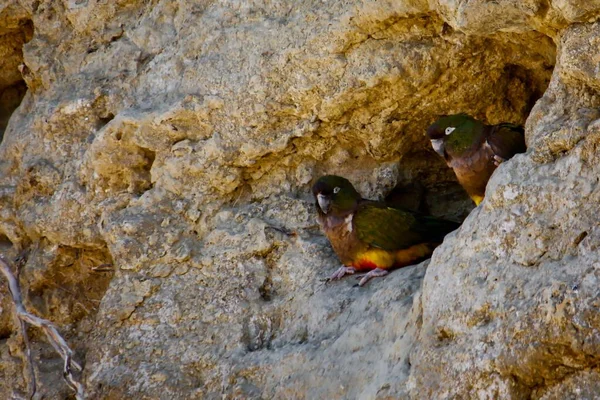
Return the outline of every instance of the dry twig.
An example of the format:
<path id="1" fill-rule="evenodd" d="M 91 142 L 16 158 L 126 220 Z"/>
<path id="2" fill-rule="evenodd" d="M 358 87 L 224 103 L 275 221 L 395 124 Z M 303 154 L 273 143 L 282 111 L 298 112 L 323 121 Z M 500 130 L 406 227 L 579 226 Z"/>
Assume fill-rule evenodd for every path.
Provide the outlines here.
<path id="1" fill-rule="evenodd" d="M 29 313 L 24 307 L 19 285 L 10 268 L 4 259 L 0 255 L 0 270 L 7 279 L 10 293 L 12 297 L 18 319 L 19 319 L 27 356 L 31 378 L 30 388 L 31 398 L 35 394 L 36 388 L 36 384 L 31 355 L 31 351 L 26 331 L 26 323 L 30 324 L 43 330 L 54 349 L 60 354 L 64 361 L 63 376 L 69 387 L 75 391 L 77 400 L 84 399 L 84 394 L 83 385 L 74 378 L 72 372 L 73 368 L 81 372 L 81 366 L 72 359 L 72 351 L 67 344 L 54 325 L 49 321 Z"/>
<path id="2" fill-rule="evenodd" d="M 95 272 L 114 272 L 114 268 L 113 264 L 107 263 L 105 263 L 91 268 L 91 270 Z"/>
<path id="3" fill-rule="evenodd" d="M 29 387 L 30 399 L 32 399 L 37 391 L 37 387 L 34 367 L 33 364 L 31 348 L 27 332 L 27 327 L 25 323 L 21 318 L 19 320 L 20 327 L 26 354 L 30 378 Z"/>

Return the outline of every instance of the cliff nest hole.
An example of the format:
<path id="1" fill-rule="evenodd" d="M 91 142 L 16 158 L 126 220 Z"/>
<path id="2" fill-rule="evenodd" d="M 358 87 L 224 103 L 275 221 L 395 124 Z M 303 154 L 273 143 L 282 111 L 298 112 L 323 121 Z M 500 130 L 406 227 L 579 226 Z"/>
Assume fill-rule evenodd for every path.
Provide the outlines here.
<path id="1" fill-rule="evenodd" d="M 2 142 L 10 117 L 20 104 L 27 91 L 27 86 L 23 78 L 20 68 L 23 64 L 23 46 L 33 37 L 33 24 L 31 20 L 22 20 L 12 26 L 6 27 L 0 27 L 0 142 Z"/>
<path id="2" fill-rule="evenodd" d="M 399 106 L 396 110 L 386 116 L 376 116 L 371 119 L 381 118 L 390 128 L 388 147 L 399 153 L 399 168 L 398 185 L 390 195 L 405 191 L 402 187 L 408 185 L 410 193 L 415 182 L 426 188 L 421 194 L 427 211 L 434 215 L 442 216 L 455 220 L 463 220 L 474 206 L 458 183 L 454 174 L 433 150 L 425 135 L 426 128 L 440 116 L 461 113 L 466 113 L 490 125 L 507 122 L 523 126 L 536 102 L 543 96 L 550 82 L 556 60 L 556 45 L 549 37 L 537 33 L 525 35 L 507 34 L 483 40 L 471 40 L 464 50 L 458 50 L 451 56 L 446 69 L 435 79 L 430 87 L 416 90 L 415 97 L 419 98 L 412 108 Z M 374 90 L 372 98 L 391 103 L 384 93 L 402 93 L 402 89 L 382 85 Z M 380 148 L 375 151 L 386 153 L 383 158 L 395 156 Z M 374 102 L 369 109 L 385 109 Z"/>

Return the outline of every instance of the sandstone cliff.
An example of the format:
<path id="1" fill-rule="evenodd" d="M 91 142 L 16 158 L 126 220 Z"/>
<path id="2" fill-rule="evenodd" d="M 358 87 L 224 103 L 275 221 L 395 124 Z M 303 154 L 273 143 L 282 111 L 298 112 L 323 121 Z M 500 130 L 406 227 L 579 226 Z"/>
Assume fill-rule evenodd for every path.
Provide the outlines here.
<path id="1" fill-rule="evenodd" d="M 199 1 L 167 0 L 4 0 L 0 10 L 0 246 L 7 260 L 28 252 L 18 272 L 28 308 L 56 323 L 83 364 L 87 397 L 100 399 L 247 398 L 579 399 L 596 397 L 600 391 L 600 268 L 598 211 L 600 198 L 600 0 Z M 315 223 L 309 186 L 323 172 L 347 176 L 365 197 L 380 198 L 398 183 L 421 181 L 427 188 L 427 203 L 432 214 L 465 220 L 426 263 L 398 271 L 357 290 L 352 278 L 326 285 L 319 280 L 339 265 Z M 486 201 L 474 211 L 450 172 L 429 147 L 423 130 L 438 115 L 464 111 L 490 123 L 505 121 L 525 124 L 529 151 L 500 166 L 489 183 Z M 0 398 L 25 394 L 27 387 L 22 344 L 4 283 L 0 290 Z M 61 376 L 62 362 L 38 332 L 31 330 L 40 395 L 60 399 L 71 395 Z"/>

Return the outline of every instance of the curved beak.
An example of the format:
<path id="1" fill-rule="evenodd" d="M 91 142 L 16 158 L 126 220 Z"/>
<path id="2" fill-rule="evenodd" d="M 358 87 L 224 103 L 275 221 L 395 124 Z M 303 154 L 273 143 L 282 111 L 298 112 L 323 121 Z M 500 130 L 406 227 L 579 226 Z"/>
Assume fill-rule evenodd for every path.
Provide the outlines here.
<path id="1" fill-rule="evenodd" d="M 331 204 L 331 201 L 329 197 L 320 193 L 318 194 L 317 195 L 317 201 L 319 206 L 323 213 L 327 214 L 329 212 Z"/>
<path id="2" fill-rule="evenodd" d="M 433 148 L 436 153 L 443 157 L 444 157 L 444 152 L 445 148 L 443 139 L 431 139 L 431 143 Z"/>

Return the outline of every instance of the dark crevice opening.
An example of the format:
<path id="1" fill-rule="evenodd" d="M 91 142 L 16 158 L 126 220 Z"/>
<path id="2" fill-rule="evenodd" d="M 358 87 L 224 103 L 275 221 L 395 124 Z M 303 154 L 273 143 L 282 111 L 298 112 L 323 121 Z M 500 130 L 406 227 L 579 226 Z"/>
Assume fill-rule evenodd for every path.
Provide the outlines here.
<path id="1" fill-rule="evenodd" d="M 13 244 L 8 237 L 4 234 L 0 233 L 0 252 L 4 252 L 12 248 L 13 246 Z"/>
<path id="2" fill-rule="evenodd" d="M 100 129 L 106 125 L 115 118 L 114 114 L 110 113 L 109 112 L 106 116 L 102 117 L 99 118 L 99 125 L 100 125 L 98 129 Z"/>
<path id="3" fill-rule="evenodd" d="M 2 141 L 10 118 L 14 111 L 17 109 L 25 95 L 27 88 L 26 83 L 22 80 L 10 86 L 0 89 L 0 144 Z"/>
<path id="4" fill-rule="evenodd" d="M 140 165 L 144 178 L 136 183 L 136 187 L 134 191 L 139 195 L 141 195 L 145 192 L 152 189 L 154 185 L 153 185 L 151 177 L 151 170 L 156 157 L 156 152 L 146 148 L 140 147 L 139 149 L 141 153 L 145 159 L 145 164 L 141 166 Z"/>
<path id="5" fill-rule="evenodd" d="M 156 152 L 146 148 L 141 148 L 147 163 L 144 167 L 144 170 L 150 172 L 151 169 L 156 157 Z"/>
<path id="6" fill-rule="evenodd" d="M 20 68 L 24 61 L 23 54 L 23 46 L 33 37 L 33 22 L 30 20 L 23 20 L 16 28 L 11 30 L 0 36 L 0 44 L 5 48 L 13 50 L 5 53 L 0 61 L 0 143 L 2 142 L 8 125 L 9 120 L 13 113 L 20 105 L 27 91 L 27 85 L 21 73 Z"/>

